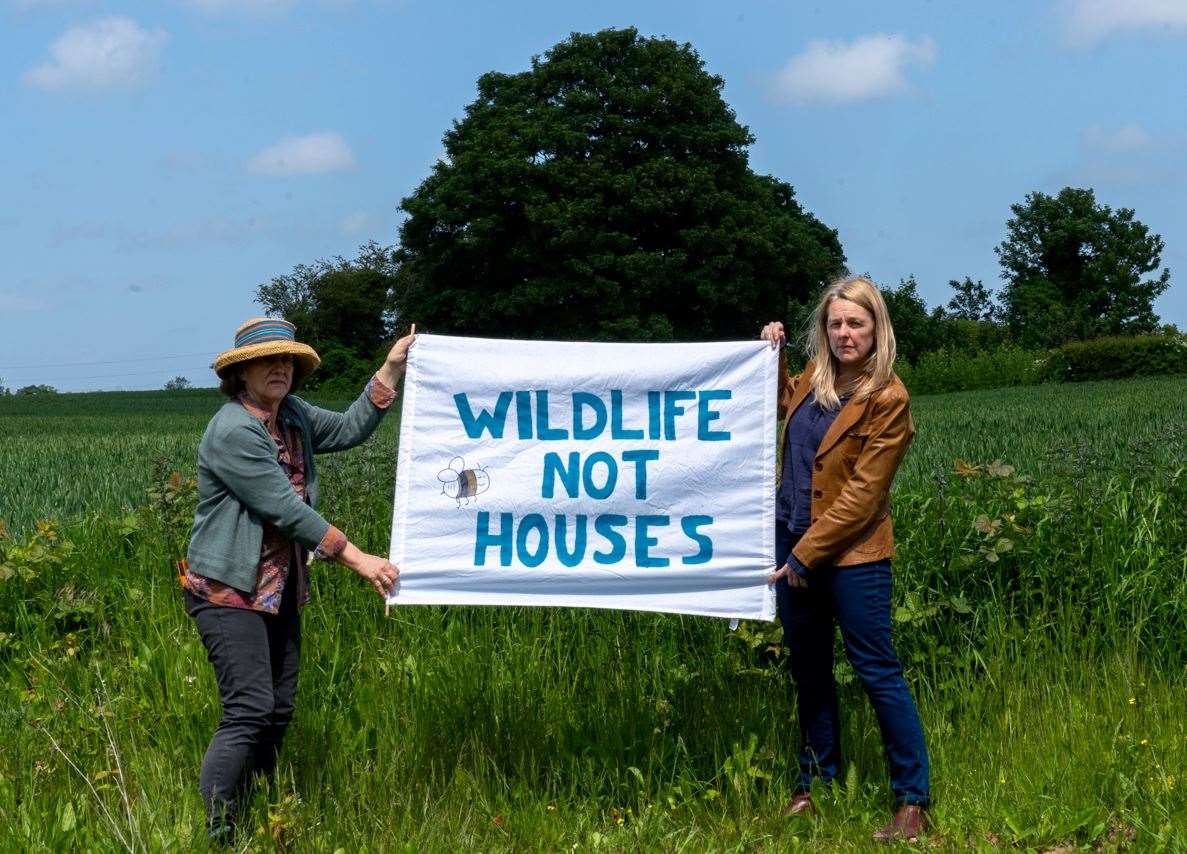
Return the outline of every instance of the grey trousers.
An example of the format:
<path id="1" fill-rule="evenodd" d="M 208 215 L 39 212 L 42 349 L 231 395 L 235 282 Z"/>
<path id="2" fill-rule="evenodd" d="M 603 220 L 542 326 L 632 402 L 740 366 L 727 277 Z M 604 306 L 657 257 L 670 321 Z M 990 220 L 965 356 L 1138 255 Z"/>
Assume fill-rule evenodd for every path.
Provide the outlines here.
<path id="1" fill-rule="evenodd" d="M 184 591 L 186 609 L 194 619 L 216 676 L 223 715 L 207 748 L 201 768 L 199 788 L 205 804 L 210 832 L 215 835 L 233 830 L 238 800 L 243 793 L 252 771 L 269 775 L 274 770 L 280 745 L 295 708 L 300 652 L 300 617 L 296 602 L 296 583 L 288 583 L 283 593 L 281 606 L 277 615 L 213 604 Z"/>

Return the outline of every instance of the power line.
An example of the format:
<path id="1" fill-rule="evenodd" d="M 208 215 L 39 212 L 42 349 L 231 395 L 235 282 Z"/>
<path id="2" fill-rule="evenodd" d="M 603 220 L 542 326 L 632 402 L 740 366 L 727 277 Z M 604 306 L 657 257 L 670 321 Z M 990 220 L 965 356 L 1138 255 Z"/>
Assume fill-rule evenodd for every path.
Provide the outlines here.
<path id="1" fill-rule="evenodd" d="M 163 360 L 167 359 L 188 358 L 211 355 L 207 352 L 136 358 L 132 359 L 97 361 L 86 361 L 66 363 L 46 363 L 22 365 L 0 365 L 0 370 L 13 370 L 51 368 L 133 363 Z"/>
<path id="2" fill-rule="evenodd" d="M 148 371 L 82 376 L 66 376 L 41 378 L 40 382 L 104 379 L 134 376 L 175 374 L 183 372 L 208 370 L 210 366 L 200 366 L 202 367 L 160 369 Z M 27 378 L 22 378 L 18 380 L 6 380 L 6 382 L 18 382 L 26 384 L 31 384 Z"/>
<path id="3" fill-rule="evenodd" d="M 63 394 L 77 394 L 119 392 L 160 391 L 164 390 L 162 383 L 151 383 L 153 384 L 117 385 L 113 387 L 78 389 L 61 392 Z M 217 386 L 189 385 L 188 390 L 201 389 L 215 390 Z"/>

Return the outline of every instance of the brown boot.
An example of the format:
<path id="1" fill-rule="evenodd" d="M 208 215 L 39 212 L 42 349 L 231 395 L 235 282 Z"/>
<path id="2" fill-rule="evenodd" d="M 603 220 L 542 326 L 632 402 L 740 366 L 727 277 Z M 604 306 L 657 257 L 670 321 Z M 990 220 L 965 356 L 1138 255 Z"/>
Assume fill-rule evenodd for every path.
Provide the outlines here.
<path id="1" fill-rule="evenodd" d="M 872 837 L 874 841 L 886 842 L 895 841 L 905 841 L 914 842 L 927 826 L 927 819 L 922 807 L 918 805 L 905 804 L 898 807 L 890 823 L 875 832 Z"/>
<path id="2" fill-rule="evenodd" d="M 801 792 L 795 794 L 783 811 L 783 816 L 788 817 L 798 815 L 808 817 L 813 817 L 816 811 L 810 793 L 806 792 Z"/>

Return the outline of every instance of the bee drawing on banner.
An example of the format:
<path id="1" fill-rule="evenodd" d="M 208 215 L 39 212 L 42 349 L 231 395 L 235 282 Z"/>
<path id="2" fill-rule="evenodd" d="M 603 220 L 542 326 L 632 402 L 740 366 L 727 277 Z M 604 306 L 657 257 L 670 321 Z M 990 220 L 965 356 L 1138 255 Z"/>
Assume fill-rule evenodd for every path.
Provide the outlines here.
<path id="1" fill-rule="evenodd" d="M 483 466 L 467 469 L 462 457 L 454 457 L 448 467 L 438 472 L 437 479 L 442 485 L 441 493 L 455 500 L 459 509 L 464 498 L 466 504 L 488 489 L 490 485 L 489 475 Z"/>

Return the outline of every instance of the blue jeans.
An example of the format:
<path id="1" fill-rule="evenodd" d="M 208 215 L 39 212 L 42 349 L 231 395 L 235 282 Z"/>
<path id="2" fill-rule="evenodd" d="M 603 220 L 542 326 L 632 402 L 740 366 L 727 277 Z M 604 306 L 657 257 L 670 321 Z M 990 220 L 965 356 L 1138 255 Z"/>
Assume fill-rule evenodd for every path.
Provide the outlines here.
<path id="1" fill-rule="evenodd" d="M 797 691 L 797 708 L 801 732 L 800 773 L 796 791 L 808 791 L 814 776 L 828 784 L 841 773 L 839 705 L 833 672 L 834 624 L 839 624 L 846 653 L 873 706 L 878 720 L 889 767 L 892 789 L 897 803 L 926 805 L 929 801 L 929 762 L 921 721 L 891 640 L 891 563 L 887 560 L 850 567 L 824 567 L 810 571 L 807 589 L 793 588 L 783 579 L 777 583 L 777 612 L 784 629 L 784 641 L 790 653 L 790 669 Z M 776 564 L 781 567 L 798 539 L 780 523 L 776 539 Z"/>

